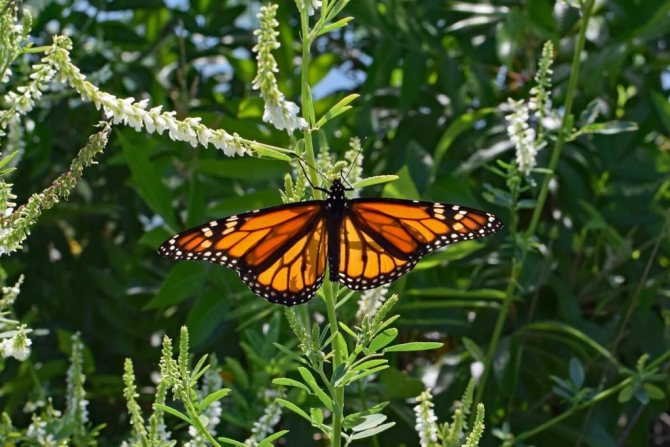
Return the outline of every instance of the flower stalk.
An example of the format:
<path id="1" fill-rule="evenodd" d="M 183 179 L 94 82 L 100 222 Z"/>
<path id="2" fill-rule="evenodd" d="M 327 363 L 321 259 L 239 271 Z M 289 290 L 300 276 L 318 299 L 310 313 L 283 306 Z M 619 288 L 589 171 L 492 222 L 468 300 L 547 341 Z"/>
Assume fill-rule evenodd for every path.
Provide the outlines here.
<path id="1" fill-rule="evenodd" d="M 505 291 L 505 298 L 500 309 L 488 349 L 486 354 L 484 371 L 481 380 L 478 385 L 475 402 L 481 402 L 484 394 L 494 359 L 510 307 L 516 293 L 519 276 L 523 268 L 527 253 L 528 245 L 525 241 L 529 241 L 534 237 L 544 205 L 546 201 L 550 182 L 558 164 L 560 156 L 573 125 L 572 108 L 574 101 L 580 66 L 580 60 L 586 39 L 586 33 L 594 4 L 594 0 L 588 0 L 582 9 L 582 18 L 572 62 L 566 95 L 565 107 L 561 126 L 558 137 L 554 146 L 548 168 L 552 174 L 546 175 L 543 181 L 529 226 L 523 235 L 523 243 L 519 255 L 514 255 L 512 261 L 512 267 L 507 287 Z"/>

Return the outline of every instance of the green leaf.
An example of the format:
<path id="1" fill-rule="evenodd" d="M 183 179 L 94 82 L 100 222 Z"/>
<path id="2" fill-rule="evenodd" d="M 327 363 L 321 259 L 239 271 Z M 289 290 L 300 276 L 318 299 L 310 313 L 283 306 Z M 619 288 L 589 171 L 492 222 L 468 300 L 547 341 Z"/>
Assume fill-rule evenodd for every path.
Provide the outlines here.
<path id="1" fill-rule="evenodd" d="M 310 414 L 313 420 L 319 425 L 323 423 L 323 413 L 321 409 L 319 408 L 310 408 Z"/>
<path id="2" fill-rule="evenodd" d="M 252 143 L 251 147 L 255 152 L 261 156 L 283 161 L 290 162 L 292 158 L 288 155 L 280 151 L 258 143 Z"/>
<path id="3" fill-rule="evenodd" d="M 274 441 L 282 437 L 290 431 L 288 430 L 282 430 L 280 431 L 275 433 L 265 438 L 258 443 L 258 447 L 273 447 L 272 441 Z"/>
<path id="4" fill-rule="evenodd" d="M 358 432 L 370 429 L 378 426 L 384 422 L 387 418 L 387 416 L 380 413 L 372 414 L 363 417 L 363 421 L 352 428 L 352 431 Z"/>
<path id="5" fill-rule="evenodd" d="M 223 388 L 212 393 L 205 397 L 199 404 L 200 411 L 204 411 L 210 404 L 223 398 L 229 394 L 231 390 L 227 388 Z"/>
<path id="6" fill-rule="evenodd" d="M 373 339 L 367 349 L 367 353 L 370 354 L 375 353 L 389 344 L 396 338 L 398 334 L 398 330 L 394 328 L 390 328 L 385 330 L 380 334 Z"/>
<path id="7" fill-rule="evenodd" d="M 333 403 L 330 397 L 321 389 L 316 380 L 312 374 L 307 368 L 303 367 L 299 367 L 298 371 L 301 375 L 306 383 L 311 388 L 313 392 L 322 403 L 331 411 L 333 410 Z"/>
<path id="8" fill-rule="evenodd" d="M 645 390 L 649 396 L 652 400 L 661 400 L 665 398 L 665 393 L 662 389 L 655 385 L 653 384 L 647 383 L 643 385 L 643 386 Z"/>
<path id="9" fill-rule="evenodd" d="M 390 367 L 387 363 L 373 368 L 368 369 L 358 374 L 351 376 L 348 374 L 344 376 L 347 380 L 346 384 L 352 383 L 359 380 L 381 371 L 385 370 Z M 341 384 L 337 384 L 338 387 Z M 344 379 L 342 382 L 344 383 Z"/>
<path id="10" fill-rule="evenodd" d="M 209 354 L 204 354 L 206 355 L 201 356 L 197 363 L 192 369 L 190 376 L 190 386 L 194 385 L 200 377 L 208 368 L 209 370 L 210 365 L 204 366 Z"/>
<path id="11" fill-rule="evenodd" d="M 353 20 L 353 17 L 345 17 L 333 23 L 331 23 L 323 27 L 318 31 L 317 36 L 319 36 L 330 32 L 336 29 L 338 29 L 344 27 L 352 20 Z"/>
<path id="12" fill-rule="evenodd" d="M 616 134 L 624 132 L 629 132 L 638 130 L 638 125 L 636 122 L 628 121 L 609 121 L 607 122 L 602 122 L 589 124 L 582 127 L 570 138 L 573 139 L 577 136 L 584 134 Z"/>
<path id="13" fill-rule="evenodd" d="M 236 446 L 237 447 L 248 447 L 248 445 L 227 437 L 219 437 L 217 438 L 220 442 Z"/>
<path id="14" fill-rule="evenodd" d="M 354 371 L 358 371 L 365 370 L 377 367 L 378 366 L 386 364 L 389 361 L 386 359 L 373 359 L 371 360 L 365 361 L 359 364 L 355 364 L 350 368 Z"/>
<path id="15" fill-rule="evenodd" d="M 396 175 L 378 175 L 380 176 L 375 176 L 362 179 L 356 182 L 352 185 L 355 189 L 359 189 L 370 186 L 394 181 L 400 178 Z"/>
<path id="16" fill-rule="evenodd" d="M 485 356 L 483 352 L 479 346 L 471 339 L 467 337 L 463 337 L 463 343 L 466 349 L 470 354 L 474 360 L 484 363 L 485 361 Z"/>
<path id="17" fill-rule="evenodd" d="M 438 342 L 409 342 L 388 347 L 384 349 L 384 352 L 396 352 L 419 351 L 437 349 L 443 346 L 445 344 Z"/>
<path id="18" fill-rule="evenodd" d="M 339 324 L 340 328 L 349 335 L 353 338 L 356 339 L 357 336 L 356 336 L 355 332 L 344 323 L 340 321 Z"/>
<path id="19" fill-rule="evenodd" d="M 445 287 L 433 287 L 431 288 L 411 289 L 406 291 L 407 296 L 411 296 L 427 298 L 463 298 L 477 300 L 481 299 L 500 300 L 505 300 L 505 295 L 504 291 L 493 289 L 486 289 L 464 290 Z M 468 242 L 462 242 L 462 244 L 466 244 Z"/>
<path id="20" fill-rule="evenodd" d="M 273 379 L 272 383 L 276 385 L 287 386 L 295 387 L 303 390 L 309 393 L 310 393 L 310 389 L 305 385 L 302 383 L 292 379 L 286 378 L 277 378 Z"/>
<path id="21" fill-rule="evenodd" d="M 345 429 L 350 429 L 355 426 L 359 424 L 363 421 L 365 416 L 378 413 L 388 406 L 389 402 L 381 402 L 363 411 L 350 414 L 345 417 L 342 424 Z"/>
<path id="22" fill-rule="evenodd" d="M 284 346 L 276 342 L 272 344 L 279 350 L 285 354 L 289 356 L 295 360 L 302 362 L 302 363 L 307 364 L 306 360 L 294 352 Z"/>
<path id="23" fill-rule="evenodd" d="M 395 425 L 395 422 L 391 422 L 389 423 L 383 424 L 373 428 L 366 430 L 354 433 L 348 438 L 351 440 L 355 440 L 362 439 L 373 436 L 382 432 Z"/>
<path id="24" fill-rule="evenodd" d="M 320 118 L 316 124 L 316 129 L 320 128 L 328 122 L 328 121 L 352 108 L 349 104 L 359 97 L 361 95 L 355 94 L 351 94 L 340 100 L 338 103 L 337 103 L 327 112 Z"/>
<path id="25" fill-rule="evenodd" d="M 10 153 L 6 155 L 0 159 L 0 169 L 4 168 L 7 164 L 11 161 L 19 154 L 18 150 L 15 151 Z"/>
<path id="26" fill-rule="evenodd" d="M 313 421 L 310 416 L 301 409 L 296 405 L 291 402 L 281 398 L 277 398 L 276 401 L 278 403 L 284 407 L 292 411 L 305 419 L 311 423 L 313 423 Z"/>
<path id="27" fill-rule="evenodd" d="M 167 413 L 177 417 L 185 422 L 190 425 L 195 425 L 191 419 L 186 415 L 179 411 L 171 407 L 162 404 L 154 403 L 154 407 Z"/>
<path id="28" fill-rule="evenodd" d="M 582 112 L 578 121 L 581 126 L 588 125 L 594 123 L 600 114 L 606 112 L 608 107 L 606 102 L 600 98 L 596 98 L 591 100 L 587 106 Z"/>
<path id="29" fill-rule="evenodd" d="M 165 308 L 171 305 L 177 304 L 200 291 L 205 279 L 206 267 L 203 263 L 189 262 L 181 262 L 175 264 L 169 272 L 157 294 L 146 305 L 146 309 L 158 309 Z"/>
<path id="30" fill-rule="evenodd" d="M 345 358 L 349 356 L 349 354 L 347 344 L 345 339 L 343 335 L 338 331 L 336 334 L 335 338 L 335 342 L 339 344 L 340 350 L 341 348 L 343 358 Z"/>

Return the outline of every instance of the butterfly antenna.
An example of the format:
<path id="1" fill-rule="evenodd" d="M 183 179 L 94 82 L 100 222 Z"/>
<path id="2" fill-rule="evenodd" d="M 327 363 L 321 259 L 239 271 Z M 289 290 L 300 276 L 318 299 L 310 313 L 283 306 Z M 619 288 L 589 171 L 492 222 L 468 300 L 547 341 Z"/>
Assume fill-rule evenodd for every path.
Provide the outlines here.
<path id="1" fill-rule="evenodd" d="M 354 187 L 343 174 L 341 170 L 340 173 L 343 183 L 344 183 L 349 186 L 348 187 L 344 189 L 347 191 L 352 191 L 355 189 Z"/>
<path id="2" fill-rule="evenodd" d="M 305 168 L 305 167 L 302 163 L 313 169 L 316 173 L 327 179 L 323 174 L 318 171 L 315 167 L 311 166 L 308 162 L 298 155 L 294 154 L 297 159 L 298 159 L 298 163 L 302 170 L 304 174 L 307 181 L 313 189 L 321 191 L 328 194 L 328 190 L 324 188 L 317 186 L 313 184 L 308 173 Z"/>
<path id="3" fill-rule="evenodd" d="M 344 178 L 348 177 L 352 170 L 355 165 L 356 167 L 356 163 L 363 150 L 363 145 L 360 145 L 355 157 L 354 158 L 349 167 L 349 169 L 346 174 L 343 178 Z M 350 184 L 349 182 L 345 180 L 346 182 Z"/>

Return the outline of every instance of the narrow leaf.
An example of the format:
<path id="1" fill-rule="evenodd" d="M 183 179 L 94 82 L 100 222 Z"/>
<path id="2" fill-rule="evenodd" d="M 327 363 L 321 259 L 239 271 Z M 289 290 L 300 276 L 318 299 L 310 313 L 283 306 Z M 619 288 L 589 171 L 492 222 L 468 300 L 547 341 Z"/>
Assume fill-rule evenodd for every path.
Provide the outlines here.
<path id="1" fill-rule="evenodd" d="M 418 351 L 429 350 L 433 349 L 437 349 L 443 346 L 443 343 L 437 342 L 410 342 L 387 347 L 389 348 L 384 349 L 384 352 L 395 352 Z"/>
<path id="2" fill-rule="evenodd" d="M 299 367 L 298 371 L 317 397 L 329 410 L 333 411 L 333 403 L 331 399 L 319 386 L 315 378 L 307 368 L 303 367 Z"/>
<path id="3" fill-rule="evenodd" d="M 463 337 L 463 343 L 465 347 L 470 354 L 475 360 L 483 363 L 485 360 L 485 355 L 481 349 L 474 341 L 467 337 Z"/>
<path id="4" fill-rule="evenodd" d="M 245 444 L 230 438 L 224 437 L 218 437 L 218 440 L 223 443 L 229 444 L 238 447 L 249 447 Z"/>
<path id="5" fill-rule="evenodd" d="M 280 438 L 289 432 L 289 430 L 282 430 L 280 431 L 275 433 L 265 438 L 261 441 L 259 442 L 258 447 L 273 447 L 272 441 L 274 441 Z M 247 447 L 249 446 L 244 446 Z"/>
<path id="6" fill-rule="evenodd" d="M 305 419 L 311 423 L 313 423 L 313 421 L 310 417 L 310 416 L 297 406 L 291 402 L 281 398 L 277 398 L 276 401 L 278 403 L 284 407 L 292 411 Z"/>
<path id="7" fill-rule="evenodd" d="M 286 378 L 275 378 L 272 382 L 273 384 L 278 385 L 295 387 L 303 390 L 309 393 L 310 393 L 310 389 L 305 385 L 302 383 L 292 379 Z"/>
<path id="8" fill-rule="evenodd" d="M 232 391 L 228 388 L 224 388 L 214 392 L 210 394 L 206 397 L 200 402 L 199 407 L 201 411 L 208 407 L 212 403 L 221 399 L 228 395 Z"/>
<path id="9" fill-rule="evenodd" d="M 336 29 L 338 29 L 344 27 L 352 20 L 353 20 L 353 17 L 346 17 L 344 18 L 339 20 L 333 23 L 327 25 L 320 29 L 317 35 L 318 36 L 328 33 Z"/>
<path id="10" fill-rule="evenodd" d="M 357 371 L 370 369 L 387 363 L 389 361 L 386 359 L 375 359 L 371 360 L 365 361 L 357 365 L 352 366 L 352 370 Z"/>
<path id="11" fill-rule="evenodd" d="M 251 145 L 252 148 L 258 155 L 270 158 L 290 162 L 291 160 L 290 156 L 270 147 L 256 143 Z"/>
<path id="12" fill-rule="evenodd" d="M 155 403 L 154 407 L 167 413 L 177 417 L 190 425 L 195 425 L 188 416 L 177 410 L 173 408 L 166 405 Z"/>
<path id="13" fill-rule="evenodd" d="M 636 122 L 628 121 L 607 121 L 609 122 L 594 123 L 583 126 L 577 131 L 576 135 L 587 134 L 616 134 L 618 133 L 634 131 L 638 129 L 638 125 Z"/>
<path id="14" fill-rule="evenodd" d="M 310 414 L 313 420 L 319 425 L 323 422 L 323 413 L 321 409 L 319 408 L 310 408 Z"/>
<path id="15" fill-rule="evenodd" d="M 385 330 L 380 334 L 373 339 L 369 346 L 367 350 L 368 353 L 372 353 L 376 352 L 389 344 L 396 338 L 398 334 L 398 330 L 394 328 L 390 328 Z"/>
<path id="16" fill-rule="evenodd" d="M 379 184 L 385 183 L 397 180 L 400 177 L 397 175 L 378 175 L 380 176 L 375 176 L 362 179 L 356 182 L 352 186 L 357 189 L 358 189 L 374 185 Z"/>
<path id="17" fill-rule="evenodd" d="M 388 417 L 382 414 L 378 413 L 369 415 L 363 417 L 363 422 L 360 423 L 352 428 L 352 431 L 358 432 L 370 429 L 378 426 L 384 422 Z"/>
<path id="18" fill-rule="evenodd" d="M 333 118 L 339 115 L 352 108 L 349 104 L 359 97 L 361 95 L 355 94 L 350 94 L 342 99 L 337 103 L 327 112 L 322 116 L 316 124 L 316 128 L 320 128 Z"/>
<path id="19" fill-rule="evenodd" d="M 349 439 L 357 440 L 365 438 L 370 437 L 382 432 L 395 425 L 395 422 L 391 422 L 389 423 L 383 424 L 373 428 L 355 433 L 350 436 Z"/>

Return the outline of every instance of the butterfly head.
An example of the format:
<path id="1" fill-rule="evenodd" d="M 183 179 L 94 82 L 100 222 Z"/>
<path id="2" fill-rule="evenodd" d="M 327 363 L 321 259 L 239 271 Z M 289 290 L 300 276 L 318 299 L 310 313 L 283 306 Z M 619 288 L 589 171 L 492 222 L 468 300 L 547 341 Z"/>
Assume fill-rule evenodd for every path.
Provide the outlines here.
<path id="1" fill-rule="evenodd" d="M 332 181 L 326 200 L 326 208 L 331 210 L 336 214 L 341 214 L 347 203 L 345 192 L 347 189 L 339 178 Z"/>

